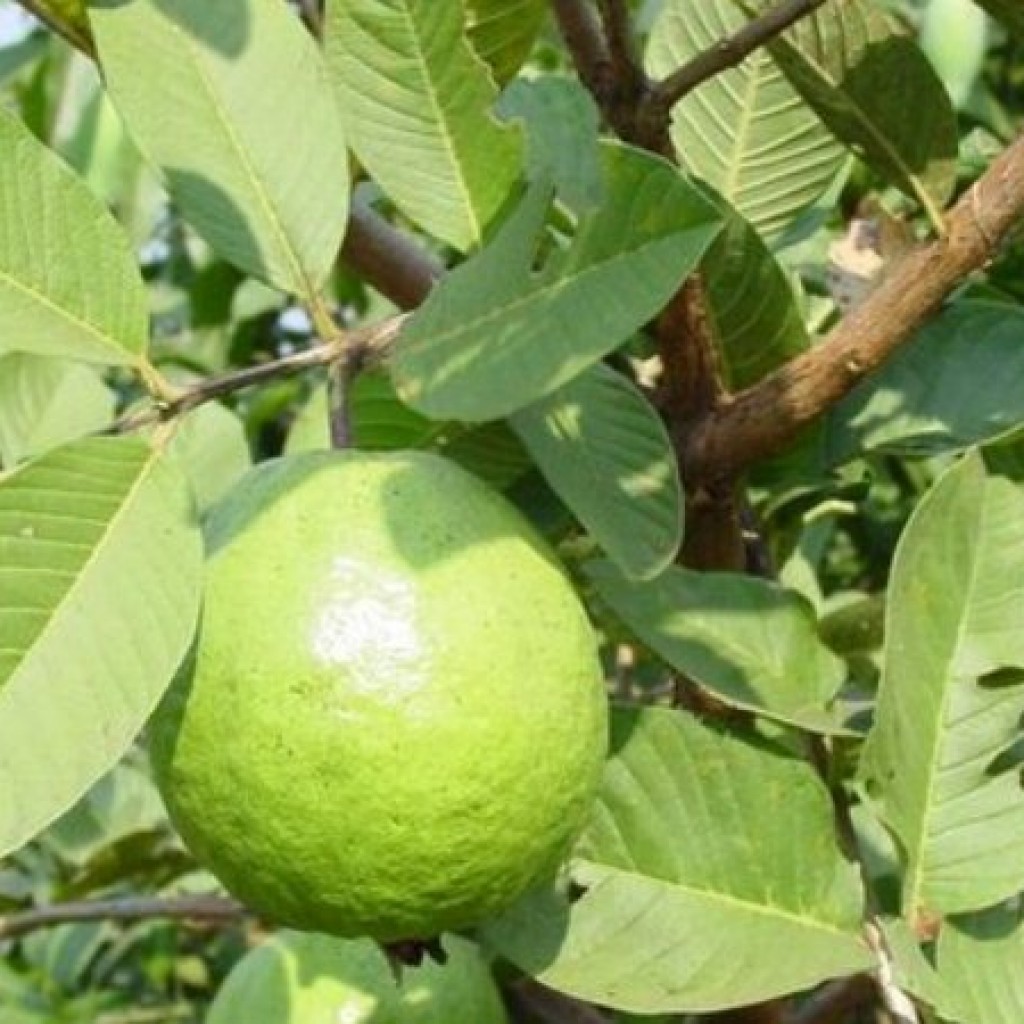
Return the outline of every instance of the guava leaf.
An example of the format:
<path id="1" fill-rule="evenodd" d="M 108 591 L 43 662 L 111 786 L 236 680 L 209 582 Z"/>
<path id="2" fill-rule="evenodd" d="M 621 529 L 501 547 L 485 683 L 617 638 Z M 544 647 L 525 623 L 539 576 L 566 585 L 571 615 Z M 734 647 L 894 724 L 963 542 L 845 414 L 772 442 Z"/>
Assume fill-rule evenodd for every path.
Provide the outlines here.
<path id="1" fill-rule="evenodd" d="M 543 399 L 514 414 L 510 422 L 553 489 L 616 563 L 631 577 L 646 578 L 663 570 L 673 560 L 682 538 L 683 514 L 682 490 L 672 445 L 660 417 L 631 381 L 599 363 Z"/>
<path id="2" fill-rule="evenodd" d="M 657 709 L 619 709 L 613 717 L 611 750 L 592 822 L 579 845 L 573 873 L 585 894 L 572 904 L 550 892 L 539 892 L 484 928 L 485 939 L 504 956 L 546 985 L 590 1001 L 635 1013 L 700 1013 L 756 1003 L 866 968 L 872 959 L 859 935 L 862 897 L 856 869 L 842 858 L 835 841 L 831 798 L 809 765 L 767 745 L 758 745 L 702 724 L 687 713 Z"/>
<path id="3" fill-rule="evenodd" d="M 190 483 L 200 510 L 206 510 L 222 497 L 253 465 L 243 423 L 233 411 L 218 403 L 208 403 L 191 412 L 179 426 L 168 448 L 169 453 L 179 460 L 183 470 Z"/>
<path id="4" fill-rule="evenodd" d="M 987 467 L 985 458 L 975 451 L 950 468 L 918 505 L 898 545 L 893 564 L 887 604 L 883 668 L 875 719 L 860 766 L 883 819 L 899 840 L 904 855 L 903 912 L 911 920 L 918 912 L 959 913 L 990 905 L 1024 888 L 1024 863 L 1018 853 L 1024 841 L 1024 801 L 1017 770 L 999 759 L 1021 736 L 1021 716 L 1024 711 L 1024 515 L 1024 490 L 1020 482 Z"/>
<path id="5" fill-rule="evenodd" d="M 770 54 L 760 49 L 735 68 L 725 70 L 689 94 L 673 108 L 672 138 L 684 168 L 720 192 L 767 240 L 775 240 L 801 212 L 821 196 L 837 174 L 845 158 L 843 148 L 793 89 Z M 656 78 L 667 75 L 742 26 L 746 20 L 731 0 L 666 0 L 651 30 L 645 64 Z"/>
<path id="6" fill-rule="evenodd" d="M 736 390 L 754 383 L 810 346 L 810 338 L 791 283 L 759 234 L 744 218 L 730 211 L 725 220 L 725 227 L 702 260 L 701 269 L 705 283 L 709 316 L 721 353 L 723 371 L 731 388 Z"/>
<path id="7" fill-rule="evenodd" d="M 429 417 L 474 421 L 500 418 L 550 393 L 624 342 L 661 309 L 713 240 L 721 225 L 719 212 L 670 163 L 621 144 L 602 145 L 605 202 L 582 218 L 570 246 L 551 253 L 540 271 L 532 269 L 551 201 L 550 190 L 536 183 L 492 244 L 443 279 L 402 331 L 391 363 L 394 380 L 403 399 Z"/>
<path id="8" fill-rule="evenodd" d="M 599 143 L 600 114 L 592 97 L 579 83 L 552 75 L 514 81 L 504 90 L 497 109 L 506 119 L 520 119 L 525 122 L 527 141 L 527 173 L 531 181 L 547 180 L 553 185 L 558 198 L 579 214 L 601 203 L 604 189 L 601 151 Z"/>
<path id="9" fill-rule="evenodd" d="M 548 5 L 542 0 L 467 0 L 466 5 L 470 40 L 477 53 L 486 61 L 499 84 L 510 81 L 527 59 L 548 14 Z"/>
<path id="10" fill-rule="evenodd" d="M 104 427 L 114 418 L 115 396 L 91 367 L 63 360 L 23 353 L 0 354 L 0 465 L 9 469 L 25 459 Z"/>
<path id="11" fill-rule="evenodd" d="M 172 463 L 137 438 L 91 438 L 64 446 L 0 479 L 0 779 L 0 857 L 18 847 L 65 810 L 125 752 L 173 676 L 192 639 L 199 606 L 202 545 L 187 487 Z"/>
<path id="12" fill-rule="evenodd" d="M 146 344 L 148 333 L 147 296 L 128 240 L 105 206 L 61 160 L 34 137 L 13 115 L 0 108 L 0 337 L 5 350 L 57 356 L 108 365 L 135 365 Z"/>
<path id="13" fill-rule="evenodd" d="M 895 32 L 887 15 L 864 0 L 832 0 L 768 44 L 768 49 L 796 90 L 837 137 L 898 188 L 921 203 L 933 224 L 941 224 L 941 212 L 955 185 L 957 145 L 956 116 L 943 85 L 915 40 Z M 751 16 L 766 9 L 767 0 L 733 0 Z"/>
<path id="14" fill-rule="evenodd" d="M 442 965 L 428 958 L 420 967 L 403 968 L 397 981 L 382 949 L 369 940 L 342 940 L 325 935 L 280 931 L 245 956 L 229 974 L 210 1007 L 206 1024 L 370 1024 L 400 1021 L 404 1024 L 452 1024 L 457 1020 L 481 1024 L 508 1024 L 497 987 L 475 945 L 464 939 L 446 934 L 442 944 L 449 961 Z"/>
<path id="15" fill-rule="evenodd" d="M 640 582 L 630 580 L 607 561 L 588 562 L 585 571 L 603 599 L 640 639 L 673 667 L 729 704 L 813 731 L 833 732 L 843 727 L 828 707 L 845 677 L 845 664 L 819 640 L 812 608 L 802 597 L 769 581 L 739 574 L 697 572 L 672 566 L 656 578 Z"/>
<path id="16" fill-rule="evenodd" d="M 1024 998 L 1024 913 L 1018 901 L 1018 906 L 1004 905 L 979 913 L 948 919 L 943 925 L 937 948 L 938 973 L 943 983 L 944 997 L 938 1008 L 944 1019 L 961 1024 L 1019 1024 Z"/>
<path id="17" fill-rule="evenodd" d="M 337 93 L 348 139 L 357 157 L 384 191 L 408 217 L 435 236 L 464 251 L 481 244 L 487 226 L 506 201 L 521 172 L 522 140 L 518 126 L 502 125 L 492 114 L 498 91 L 485 63 L 473 50 L 466 35 L 466 15 L 463 0 L 328 0 L 325 28 L 327 58 Z"/>
<path id="18" fill-rule="evenodd" d="M 277 0 L 239 0 L 231 4 L 194 0 L 92 0 L 89 10 L 106 86 L 138 146 L 164 173 L 169 189 L 186 217 L 217 252 L 247 272 L 308 300 L 327 276 L 337 254 L 348 216 L 347 159 L 337 109 L 318 48 L 287 5 Z"/>
<path id="19" fill-rule="evenodd" d="M 826 423 L 826 460 L 834 466 L 866 452 L 891 452 L 904 457 L 924 456 L 957 450 L 996 437 L 1024 422 L 1024 349 L 1019 342 L 1024 330 L 1024 311 L 1014 305 L 987 301 L 957 302 L 930 321 L 913 340 L 830 412 Z"/>

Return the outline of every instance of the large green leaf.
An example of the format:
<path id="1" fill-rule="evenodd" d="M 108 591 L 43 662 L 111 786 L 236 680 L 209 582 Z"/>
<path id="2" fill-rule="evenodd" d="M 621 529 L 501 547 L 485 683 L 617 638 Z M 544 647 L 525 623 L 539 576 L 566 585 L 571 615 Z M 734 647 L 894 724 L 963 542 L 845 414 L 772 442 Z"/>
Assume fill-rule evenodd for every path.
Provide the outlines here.
<path id="1" fill-rule="evenodd" d="M 91 0 L 90 15 L 107 88 L 141 149 L 163 170 L 170 190 L 185 216 L 222 256 L 282 289 L 309 298 L 329 272 L 338 251 L 347 218 L 347 161 L 338 114 L 318 49 L 295 16 L 281 0 L 237 0 L 213 4 L 206 0 Z"/>
<path id="2" fill-rule="evenodd" d="M 511 79 L 527 59 L 547 15 L 547 4 L 542 0 L 466 0 L 470 40 L 478 54 L 488 63 L 498 81 L 503 83 Z"/>
<path id="3" fill-rule="evenodd" d="M 755 229 L 739 215 L 731 213 L 726 217 L 725 227 L 702 261 L 701 268 L 706 287 L 709 317 L 720 347 L 724 374 L 731 389 L 739 389 L 752 384 L 809 347 L 810 339 L 790 281 Z"/>
<path id="4" fill-rule="evenodd" d="M 1018 0 L 976 0 L 980 5 L 1014 34 L 1018 36 L 1024 36 L 1024 9 Z"/>
<path id="5" fill-rule="evenodd" d="M 24 353 L 13 353 L 0 357 L 0 465 L 9 468 L 22 460 L 106 426 L 113 418 L 115 397 L 90 367 L 57 359 Z"/>
<path id="6" fill-rule="evenodd" d="M 173 676 L 192 639 L 200 597 L 201 540 L 184 480 L 162 455 L 135 438 L 93 438 L 67 445 L 1 479 L 0 489 L 0 856 L 18 847 L 69 806 L 124 753 Z"/>
<path id="7" fill-rule="evenodd" d="M 903 903 L 907 917 L 924 910 L 947 913 L 969 911 L 992 904 L 1024 887 L 1024 799 L 1017 772 L 996 761 L 1020 737 L 1024 695 L 1024 491 L 1019 482 L 987 468 L 982 455 L 972 452 L 944 474 L 914 512 L 895 554 L 887 606 L 883 672 L 875 721 L 861 767 L 884 820 L 899 839 L 905 859 Z"/>
<path id="8" fill-rule="evenodd" d="M 834 731 L 840 724 L 827 707 L 845 678 L 844 663 L 818 639 L 812 607 L 801 597 L 771 582 L 753 577 L 722 573 L 702 573 L 673 566 L 651 581 L 632 582 L 609 562 L 589 562 L 585 571 L 602 597 L 643 642 L 677 670 L 729 704 L 812 730 Z"/>
<path id="9" fill-rule="evenodd" d="M 324 935 L 281 931 L 245 956 L 232 971 L 219 990 L 206 1018 L 207 1024 L 457 1024 L 505 1024 L 507 1019 L 498 990 L 482 957 L 473 943 L 455 936 L 444 936 L 445 965 L 428 959 L 419 967 L 403 968 L 397 980 L 384 951 L 370 940 L 343 940 Z"/>
<path id="10" fill-rule="evenodd" d="M 612 750 L 591 825 L 580 844 L 574 874 L 586 893 L 571 905 L 549 893 L 537 894 L 485 929 L 485 936 L 502 954 L 547 985 L 602 1004 L 639 1013 L 702 1012 L 758 1002 L 866 968 L 871 959 L 859 936 L 862 900 L 856 870 L 839 853 L 834 835 L 832 803 L 811 767 L 774 749 L 716 731 L 681 711 L 619 710 L 613 718 Z"/>
<path id="11" fill-rule="evenodd" d="M 464 251 L 481 243 L 488 224 L 506 201 L 521 172 L 522 139 L 518 127 L 500 124 L 491 112 L 498 93 L 486 64 L 476 55 L 467 38 L 463 0 L 328 0 L 326 23 L 327 56 L 339 97 L 348 139 L 359 160 L 401 210 L 430 233 Z"/>
<path id="12" fill-rule="evenodd" d="M 147 297 L 128 241 L 113 217 L 77 176 L 10 114 L 0 107 L 0 343 L 7 351 L 26 351 L 111 365 L 135 364 L 146 345 L 148 330 Z"/>
<path id="13" fill-rule="evenodd" d="M 167 450 L 180 461 L 201 511 L 211 507 L 230 489 L 251 466 L 251 457 L 243 423 L 233 411 L 217 403 L 208 403 L 191 412 L 180 424 Z"/>
<path id="14" fill-rule="evenodd" d="M 896 32 L 886 15 L 867 0 L 833 0 L 769 44 L 769 49 L 796 90 L 811 105 L 831 130 L 889 181 L 922 204 L 934 224 L 941 223 L 941 210 L 955 186 L 957 145 L 956 118 L 947 93 L 928 60 L 912 39 Z M 767 0 L 733 0 L 752 14 L 767 6 Z"/>
<path id="15" fill-rule="evenodd" d="M 597 364 L 539 402 L 522 409 L 512 417 L 511 424 L 552 487 L 617 564 L 632 577 L 645 578 L 660 572 L 673 560 L 682 538 L 683 504 L 678 471 L 670 440 L 659 416 L 633 384 L 610 368 Z"/>
<path id="16" fill-rule="evenodd" d="M 532 269 L 549 206 L 550 191 L 535 185 L 492 245 L 441 281 L 401 333 L 391 365 L 399 391 L 408 402 L 431 417 L 473 420 L 496 419 L 547 395 L 621 344 L 659 311 L 700 258 L 720 228 L 719 212 L 669 163 L 624 145 L 604 145 L 605 198 L 601 206 L 582 218 L 570 247 L 554 251 L 540 271 Z"/>
<path id="17" fill-rule="evenodd" d="M 685 168 L 708 182 L 769 240 L 777 238 L 802 210 L 808 207 L 825 191 L 838 172 L 845 156 L 842 149 L 812 110 L 799 97 L 769 54 L 760 49 L 737 67 L 720 73 L 687 96 L 673 108 L 672 139 Z M 667 75 L 741 26 L 746 20 L 731 0 L 667 0 L 651 32 L 646 59 L 650 71 L 657 76 Z"/>
<path id="18" fill-rule="evenodd" d="M 1024 312 L 1019 307 L 995 302 L 968 301 L 957 303 L 929 322 L 917 337 L 831 411 L 826 423 L 826 459 L 837 465 L 865 452 L 880 451 L 919 456 L 960 449 L 993 438 L 1024 422 L 1024 348 L 1020 344 L 1024 328 Z"/>
<path id="19" fill-rule="evenodd" d="M 944 985 L 945 996 L 939 1008 L 943 1018 L 961 1024 L 1019 1024 L 1024 1006 L 1024 909 L 1018 900 L 1016 905 L 1000 906 L 982 913 L 949 919 L 944 923 L 938 944 L 937 958 L 939 975 Z"/>

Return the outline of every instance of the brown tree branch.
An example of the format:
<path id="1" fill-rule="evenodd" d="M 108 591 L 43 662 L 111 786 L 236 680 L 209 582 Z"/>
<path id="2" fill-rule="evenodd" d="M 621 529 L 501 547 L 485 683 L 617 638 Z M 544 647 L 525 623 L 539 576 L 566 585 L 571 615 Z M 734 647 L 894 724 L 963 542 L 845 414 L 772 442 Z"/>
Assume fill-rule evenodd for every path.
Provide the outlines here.
<path id="1" fill-rule="evenodd" d="M 96 921 L 133 922 L 157 918 L 218 922 L 238 921 L 247 915 L 245 908 L 235 900 L 213 895 L 200 895 L 174 898 L 128 898 L 58 903 L 0 917 L 0 940 L 12 940 L 42 929 L 70 923 Z"/>
<path id="2" fill-rule="evenodd" d="M 504 993 L 513 1010 L 549 1024 L 608 1024 L 608 1019 L 596 1008 L 550 989 L 531 978 L 523 976 L 504 988 Z"/>
<path id="3" fill-rule="evenodd" d="M 728 68 L 738 65 L 755 50 L 761 47 L 824 4 L 826 0 L 784 0 L 731 35 L 721 40 L 655 85 L 648 101 L 652 108 L 659 108 L 667 112 L 677 102 L 695 88 Z"/>
<path id="4" fill-rule="evenodd" d="M 603 109 L 612 71 L 612 58 L 600 24 L 587 0 L 552 0 L 552 6 L 560 33 L 571 56 L 581 80 Z"/>
<path id="5" fill-rule="evenodd" d="M 854 1011 L 876 1005 L 877 1001 L 877 989 L 874 981 L 869 975 L 862 974 L 826 983 L 794 1012 L 789 1019 L 789 1024 L 844 1024 L 852 1019 Z"/>
<path id="6" fill-rule="evenodd" d="M 341 253 L 343 261 L 363 279 L 402 309 L 411 310 L 421 304 L 445 270 L 444 264 L 387 221 L 368 206 L 353 205 Z"/>
<path id="7" fill-rule="evenodd" d="M 1022 136 L 1003 152 L 947 216 L 947 235 L 911 251 L 892 268 L 876 291 L 842 320 L 825 341 L 743 392 L 727 398 L 687 439 L 686 463 L 702 479 L 735 479 L 750 465 L 785 451 L 810 425 L 898 349 L 937 310 L 947 295 L 971 273 L 981 268 L 996 254 L 1003 238 L 1024 214 L 1024 140 Z"/>

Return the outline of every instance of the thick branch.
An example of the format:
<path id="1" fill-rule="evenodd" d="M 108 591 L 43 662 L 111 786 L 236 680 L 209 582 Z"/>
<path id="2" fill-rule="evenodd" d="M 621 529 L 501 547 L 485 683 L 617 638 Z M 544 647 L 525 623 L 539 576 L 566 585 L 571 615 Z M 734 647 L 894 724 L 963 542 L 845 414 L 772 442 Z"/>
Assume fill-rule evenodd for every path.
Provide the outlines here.
<path id="1" fill-rule="evenodd" d="M 343 358 L 371 362 L 380 358 L 394 342 L 407 317 L 403 315 L 394 317 L 380 323 L 346 332 L 333 341 L 268 362 L 216 377 L 207 378 L 160 404 L 127 414 L 103 432 L 109 434 L 124 434 L 181 416 L 201 405 L 243 389 L 310 369 L 334 364 Z"/>
<path id="2" fill-rule="evenodd" d="M 169 898 L 130 898 L 60 903 L 31 909 L 0 918 L 0 940 L 19 938 L 41 929 L 69 923 L 96 921 L 132 922 L 156 918 L 181 919 L 216 922 L 226 922 L 243 918 L 247 913 L 242 905 L 231 899 L 210 895 Z"/>
<path id="3" fill-rule="evenodd" d="M 612 60 L 600 24 L 587 0 L 552 0 L 552 6 L 560 32 L 581 80 L 602 107 L 612 70 Z"/>
<path id="4" fill-rule="evenodd" d="M 399 231 L 368 206 L 353 206 L 341 252 L 342 258 L 358 275 L 402 309 L 413 309 L 422 303 L 445 269 L 443 263 L 411 240 L 409 236 Z"/>
<path id="5" fill-rule="evenodd" d="M 786 0 L 752 20 L 736 33 L 721 40 L 709 49 L 699 54 L 654 87 L 649 102 L 652 107 L 660 107 L 666 111 L 696 87 L 728 68 L 738 65 L 751 53 L 782 33 L 793 24 L 824 4 L 825 0 Z"/>
<path id="6" fill-rule="evenodd" d="M 842 320 L 823 342 L 750 388 L 727 399 L 687 440 L 687 464 L 696 468 L 700 477 L 732 479 L 756 462 L 777 455 L 791 445 L 806 428 L 895 352 L 937 309 L 950 292 L 972 272 L 984 266 L 997 251 L 1004 236 L 1024 214 L 1024 136 L 1009 147 L 955 206 L 947 218 L 947 235 L 915 249 L 893 267 L 877 290 Z"/>

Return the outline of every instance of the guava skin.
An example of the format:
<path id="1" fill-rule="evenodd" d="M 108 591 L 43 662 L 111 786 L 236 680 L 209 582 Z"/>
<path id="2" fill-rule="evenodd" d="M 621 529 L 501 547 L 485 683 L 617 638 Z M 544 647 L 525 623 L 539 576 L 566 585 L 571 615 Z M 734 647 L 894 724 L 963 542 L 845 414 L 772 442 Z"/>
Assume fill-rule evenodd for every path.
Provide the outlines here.
<path id="1" fill-rule="evenodd" d="M 586 821 L 607 749 L 607 704 L 593 630 L 576 595 L 550 550 L 514 508 L 475 477 L 441 457 L 424 453 L 315 452 L 266 463 L 251 472 L 212 514 L 207 533 L 209 557 L 203 613 L 194 654 L 151 720 L 151 750 L 156 776 L 173 820 L 192 852 L 240 899 L 275 923 L 342 936 L 369 936 L 384 942 L 427 937 L 472 925 L 507 908 L 524 890 L 554 874 Z"/>

